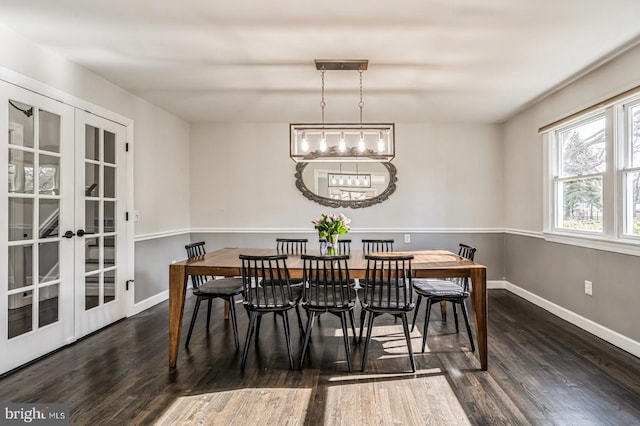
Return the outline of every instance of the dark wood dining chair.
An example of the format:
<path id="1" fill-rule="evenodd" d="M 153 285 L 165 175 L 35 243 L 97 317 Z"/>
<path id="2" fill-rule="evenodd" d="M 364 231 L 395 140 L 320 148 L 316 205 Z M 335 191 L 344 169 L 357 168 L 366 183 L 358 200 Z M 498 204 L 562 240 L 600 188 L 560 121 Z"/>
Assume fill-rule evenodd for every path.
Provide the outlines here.
<path id="1" fill-rule="evenodd" d="M 366 254 L 374 252 L 393 252 L 394 250 L 393 245 L 395 240 L 391 239 L 362 239 L 362 248 L 364 253 Z"/>
<path id="2" fill-rule="evenodd" d="M 242 265 L 242 280 L 244 299 L 243 305 L 249 314 L 249 322 L 241 364 L 241 368 L 244 369 L 252 336 L 255 330 L 257 339 L 261 317 L 266 314 L 273 313 L 282 317 L 284 326 L 285 337 L 291 369 L 295 369 L 293 354 L 291 346 L 291 336 L 288 315 L 288 311 L 297 308 L 302 295 L 302 286 L 291 286 L 288 269 L 286 264 L 287 254 L 261 256 L 245 255 L 239 255 Z"/>
<path id="3" fill-rule="evenodd" d="M 453 310 L 456 333 L 459 334 L 459 328 L 457 311 L 456 306 L 460 305 L 462 310 L 464 319 L 470 342 L 472 352 L 475 352 L 475 348 L 467 310 L 465 302 L 469 295 L 469 277 L 460 277 L 462 278 L 444 279 L 413 279 L 413 286 L 415 291 L 418 296 L 414 315 L 412 323 L 412 330 L 414 329 L 419 307 L 423 298 L 427 298 L 427 305 L 423 330 L 422 347 L 422 352 L 425 351 L 428 328 L 430 318 L 431 308 L 434 303 L 443 302 L 451 302 L 453 306 Z M 476 248 L 465 244 L 459 244 L 459 256 L 473 261 L 476 253 Z"/>
<path id="4" fill-rule="evenodd" d="M 408 326 L 407 313 L 414 309 L 412 285 L 412 263 L 413 255 L 365 255 L 367 264 L 362 292 L 361 305 L 368 318 L 367 327 L 367 333 L 363 352 L 362 371 L 365 371 L 369 346 L 375 318 L 384 314 L 389 314 L 402 319 L 403 327 L 412 369 L 414 373 L 416 369 Z M 362 336 L 363 329 L 361 325 L 360 336 Z"/>
<path id="5" fill-rule="evenodd" d="M 218 298 L 228 301 L 234 336 L 235 348 L 239 350 L 239 344 L 236 313 L 235 308 L 234 298 L 242 293 L 242 278 L 231 278 L 213 279 L 213 277 L 198 275 L 191 275 L 192 289 L 193 294 L 197 297 L 185 344 L 185 348 L 189 346 L 190 341 L 200 305 L 204 300 L 208 301 L 207 320 L 206 325 L 207 331 L 209 331 L 212 306 L 213 299 Z M 205 245 L 205 241 L 184 245 L 189 259 L 193 259 L 206 254 Z"/>
<path id="6" fill-rule="evenodd" d="M 338 254 L 349 254 L 351 251 L 351 246 L 352 240 L 350 239 L 338 239 Z M 326 243 L 326 239 L 319 239 L 319 243 L 321 244 Z"/>
<path id="7" fill-rule="evenodd" d="M 276 248 L 279 253 L 297 255 L 301 254 L 306 253 L 308 240 L 307 238 L 301 239 L 277 238 L 276 241 Z"/>
<path id="8" fill-rule="evenodd" d="M 347 322 L 347 314 L 350 318 L 354 340 L 356 336 L 354 322 L 354 307 L 356 299 L 356 292 L 351 283 L 347 261 L 349 257 L 348 255 L 329 256 L 314 256 L 302 255 L 303 265 L 303 277 L 304 287 L 302 301 L 302 306 L 307 313 L 308 319 L 300 362 L 300 370 L 302 368 L 309 344 L 315 318 L 324 313 L 328 313 L 338 316 L 341 322 L 345 349 L 349 373 L 352 371 L 351 352 L 349 342 L 349 336 Z"/>

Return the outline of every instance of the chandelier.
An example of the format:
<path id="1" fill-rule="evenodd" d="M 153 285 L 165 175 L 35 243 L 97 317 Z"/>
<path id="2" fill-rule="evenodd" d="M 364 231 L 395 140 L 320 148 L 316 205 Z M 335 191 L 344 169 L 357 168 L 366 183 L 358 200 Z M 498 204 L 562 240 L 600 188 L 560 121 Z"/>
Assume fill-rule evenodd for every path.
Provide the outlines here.
<path id="1" fill-rule="evenodd" d="M 361 162 L 365 161 L 388 162 L 395 158 L 394 123 L 363 123 L 363 73 L 368 67 L 368 60 L 315 60 L 316 68 L 321 74 L 321 123 L 310 123 L 290 124 L 290 157 L 296 162 L 348 162 L 352 161 Z M 325 71 L 351 71 L 357 71 L 359 76 L 359 123 L 325 123 Z"/>

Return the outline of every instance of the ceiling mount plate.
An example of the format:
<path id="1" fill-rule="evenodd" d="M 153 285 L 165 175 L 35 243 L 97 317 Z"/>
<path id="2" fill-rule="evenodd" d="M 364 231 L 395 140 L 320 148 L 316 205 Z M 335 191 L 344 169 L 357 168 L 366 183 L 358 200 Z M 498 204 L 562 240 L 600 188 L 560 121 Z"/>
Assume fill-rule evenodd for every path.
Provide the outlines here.
<path id="1" fill-rule="evenodd" d="M 362 70 L 363 71 L 368 69 L 368 60 L 324 60 L 316 59 L 315 62 L 317 70 L 358 70 L 356 71 Z"/>

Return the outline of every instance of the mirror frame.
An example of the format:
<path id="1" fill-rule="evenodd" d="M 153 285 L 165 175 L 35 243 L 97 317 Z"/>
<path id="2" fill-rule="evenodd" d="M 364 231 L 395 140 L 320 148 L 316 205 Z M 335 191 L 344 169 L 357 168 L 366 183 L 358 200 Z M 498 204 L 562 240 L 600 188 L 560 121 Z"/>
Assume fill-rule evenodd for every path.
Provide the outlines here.
<path id="1" fill-rule="evenodd" d="M 397 179 L 397 168 L 390 162 L 380 162 L 387 170 L 389 174 L 389 183 L 387 187 L 383 192 L 376 196 L 365 200 L 347 200 L 333 199 L 320 196 L 311 191 L 305 184 L 302 177 L 304 169 L 310 164 L 316 163 L 301 162 L 296 164 L 296 171 L 295 175 L 296 181 L 296 186 L 306 198 L 322 205 L 335 208 L 343 208 L 345 207 L 354 209 L 368 207 L 382 202 L 388 199 L 391 194 L 395 192 Z"/>

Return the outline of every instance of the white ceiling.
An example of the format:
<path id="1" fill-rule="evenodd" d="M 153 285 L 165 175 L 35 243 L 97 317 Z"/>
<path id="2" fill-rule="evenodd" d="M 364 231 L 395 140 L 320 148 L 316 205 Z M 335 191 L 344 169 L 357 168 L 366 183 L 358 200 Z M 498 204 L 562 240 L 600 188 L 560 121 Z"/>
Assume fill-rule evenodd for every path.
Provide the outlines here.
<path id="1" fill-rule="evenodd" d="M 523 106 L 611 54 L 635 42 L 640 35 L 640 0 L 398 0 L 394 1 L 344 0 L 339 1 L 271 0 L 226 1 L 220 0 L 1 0 L 0 11 L 1 24 L 87 68 L 118 85 L 191 122 L 303 122 L 320 120 L 320 73 L 315 69 L 314 59 L 369 59 L 369 70 L 364 73 L 364 121 L 387 122 L 463 121 L 472 122 L 501 122 Z M 326 75 L 326 121 L 353 122 L 358 120 L 358 72 L 330 71 Z"/>

